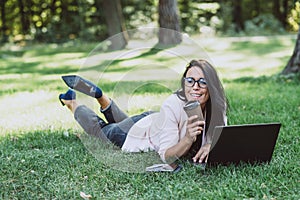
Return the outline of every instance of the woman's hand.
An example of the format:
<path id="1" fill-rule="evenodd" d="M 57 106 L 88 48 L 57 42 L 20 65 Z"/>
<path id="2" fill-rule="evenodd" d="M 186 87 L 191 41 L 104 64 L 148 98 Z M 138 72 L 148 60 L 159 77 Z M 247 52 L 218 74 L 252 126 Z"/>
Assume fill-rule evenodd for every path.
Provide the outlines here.
<path id="1" fill-rule="evenodd" d="M 186 135 L 185 135 L 192 143 L 196 141 L 197 135 L 201 134 L 203 130 L 203 126 L 205 122 L 203 121 L 195 121 L 193 120 L 197 119 L 197 115 L 193 115 L 195 116 L 192 116 L 188 118 L 187 127 Z"/>
<path id="2" fill-rule="evenodd" d="M 205 146 L 204 144 L 193 158 L 193 161 L 196 162 L 202 163 L 205 158 L 205 163 L 206 163 L 208 159 L 208 155 L 210 150 L 211 144 L 205 144 Z"/>
<path id="3" fill-rule="evenodd" d="M 197 115 L 193 116 L 191 116 L 188 120 L 187 124 L 187 128 L 186 133 L 183 139 L 181 140 L 175 145 L 167 149 L 165 153 L 165 159 L 169 159 L 178 158 L 187 153 L 191 147 L 194 142 L 196 141 L 197 135 L 201 134 L 203 129 L 204 121 L 195 121 L 196 118 L 197 120 Z"/>

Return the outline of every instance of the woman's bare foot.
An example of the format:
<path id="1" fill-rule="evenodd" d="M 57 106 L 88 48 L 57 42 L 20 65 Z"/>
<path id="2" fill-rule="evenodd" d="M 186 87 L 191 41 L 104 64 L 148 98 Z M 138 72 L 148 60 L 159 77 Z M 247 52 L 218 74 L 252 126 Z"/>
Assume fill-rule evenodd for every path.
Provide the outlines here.
<path id="1" fill-rule="evenodd" d="M 61 100 L 68 108 L 72 113 L 74 113 L 78 106 L 78 104 L 76 100 L 75 99 L 73 100 L 67 100 L 61 99 Z"/>

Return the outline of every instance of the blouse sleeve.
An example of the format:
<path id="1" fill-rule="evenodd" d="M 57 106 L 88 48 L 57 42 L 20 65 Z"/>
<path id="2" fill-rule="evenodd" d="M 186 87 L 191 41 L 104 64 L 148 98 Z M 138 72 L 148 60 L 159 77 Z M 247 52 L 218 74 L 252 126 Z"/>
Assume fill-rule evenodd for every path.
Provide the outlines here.
<path id="1" fill-rule="evenodd" d="M 179 128 L 180 118 L 180 103 L 176 100 L 173 99 L 178 97 L 172 97 L 168 98 L 163 104 L 160 110 L 159 121 L 160 125 L 159 142 L 159 148 L 158 152 L 162 160 L 165 161 L 165 153 L 167 149 L 175 145 L 179 142 L 180 138 L 180 132 Z"/>

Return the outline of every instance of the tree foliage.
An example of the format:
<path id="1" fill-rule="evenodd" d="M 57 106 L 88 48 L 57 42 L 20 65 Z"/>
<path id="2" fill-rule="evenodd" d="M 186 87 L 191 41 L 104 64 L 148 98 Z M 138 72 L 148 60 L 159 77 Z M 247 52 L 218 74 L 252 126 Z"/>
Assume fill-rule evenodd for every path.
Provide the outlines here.
<path id="1" fill-rule="evenodd" d="M 40 42 L 63 42 L 72 39 L 80 38 L 84 40 L 93 41 L 106 39 L 110 34 L 111 27 L 106 23 L 105 10 L 103 10 L 107 1 L 100 0 L 10 0 L 0 0 L 0 37 L 2 42 L 26 40 L 34 40 Z M 203 0 L 199 1 L 181 0 L 172 0 L 177 2 L 180 30 L 187 33 L 204 33 L 208 32 L 212 33 L 233 34 L 254 34 L 279 33 L 283 31 L 297 31 L 300 20 L 299 11 L 299 5 L 298 1 L 292 0 L 272 0 L 268 1 L 262 0 Z M 144 26 L 159 26 L 159 1 L 147 0 L 143 1 L 135 0 L 121 0 L 121 11 L 124 18 L 124 24 L 127 29 L 132 29 Z M 114 12 L 108 11 L 111 15 Z M 263 31 L 267 28 L 267 32 Z"/>

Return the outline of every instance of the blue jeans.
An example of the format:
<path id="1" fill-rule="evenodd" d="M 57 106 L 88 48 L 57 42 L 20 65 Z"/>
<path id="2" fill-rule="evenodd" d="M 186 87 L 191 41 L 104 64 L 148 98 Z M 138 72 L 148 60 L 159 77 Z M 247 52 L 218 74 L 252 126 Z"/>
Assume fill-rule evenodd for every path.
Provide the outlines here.
<path id="1" fill-rule="evenodd" d="M 100 110 L 104 115 L 107 121 L 106 122 L 102 119 L 93 111 L 87 107 L 83 105 L 78 107 L 75 111 L 74 116 L 76 120 L 86 132 L 90 135 L 96 136 L 104 141 L 109 141 L 121 148 L 124 143 L 128 133 L 131 127 L 138 121 L 148 115 L 152 113 L 151 111 L 130 117 L 129 117 L 121 110 L 119 108 L 112 100 L 111 103 L 105 110 Z"/>

